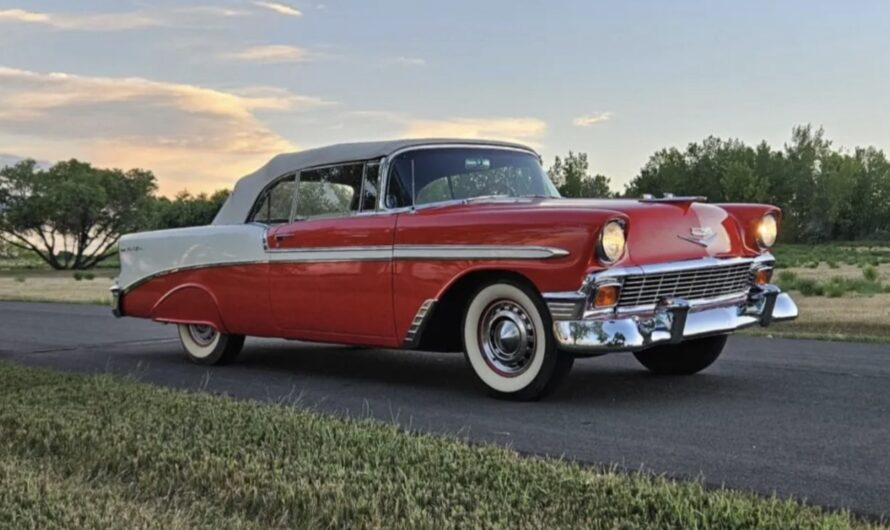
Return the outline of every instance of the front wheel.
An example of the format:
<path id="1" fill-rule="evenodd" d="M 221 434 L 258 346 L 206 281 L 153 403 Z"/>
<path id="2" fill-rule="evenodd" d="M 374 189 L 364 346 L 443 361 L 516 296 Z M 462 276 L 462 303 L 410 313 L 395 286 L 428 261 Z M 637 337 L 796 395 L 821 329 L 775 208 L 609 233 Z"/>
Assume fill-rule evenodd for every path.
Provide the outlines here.
<path id="1" fill-rule="evenodd" d="M 660 374 L 673 375 L 691 375 L 703 370 L 712 364 L 722 354 L 728 335 L 719 335 L 711 337 L 690 340 L 677 344 L 662 345 L 634 353 L 637 360 L 650 371 Z"/>
<path id="2" fill-rule="evenodd" d="M 197 364 L 208 365 L 221 365 L 230 363 L 237 357 L 243 346 L 245 337 L 241 335 L 225 334 L 208 325 L 188 324 L 178 324 L 178 330 L 182 345 L 189 359 Z"/>
<path id="3" fill-rule="evenodd" d="M 550 316 L 539 294 L 525 285 L 508 280 L 504 280 L 483 286 L 472 297 L 465 312 L 462 325 L 462 333 L 466 357 L 480 383 L 495 397 L 518 400 L 535 400 L 551 392 L 571 369 L 574 358 L 557 350 Z"/>

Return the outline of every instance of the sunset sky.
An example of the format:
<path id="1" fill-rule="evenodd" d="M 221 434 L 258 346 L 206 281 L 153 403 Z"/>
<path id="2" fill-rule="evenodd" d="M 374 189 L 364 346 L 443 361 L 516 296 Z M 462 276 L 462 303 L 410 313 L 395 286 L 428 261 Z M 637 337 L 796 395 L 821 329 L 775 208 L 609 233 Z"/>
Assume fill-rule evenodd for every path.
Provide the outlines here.
<path id="1" fill-rule="evenodd" d="M 683 146 L 711 134 L 754 142 L 764 139 L 780 147 L 796 124 L 822 125 L 837 145 L 890 147 L 890 6 L 886 0 L 843 2 L 796 1 L 546 2 L 468 0 L 349 2 L 338 0 L 292 1 L 0 0 L 0 164 L 28 156 L 46 162 L 75 157 L 103 166 L 153 169 L 165 194 L 226 188 L 275 154 L 344 141 L 412 136 L 452 136 L 513 139 L 536 147 L 548 162 L 569 150 L 588 152 L 594 172 L 607 174 L 618 188 L 634 176 L 652 152 L 665 146 Z"/>

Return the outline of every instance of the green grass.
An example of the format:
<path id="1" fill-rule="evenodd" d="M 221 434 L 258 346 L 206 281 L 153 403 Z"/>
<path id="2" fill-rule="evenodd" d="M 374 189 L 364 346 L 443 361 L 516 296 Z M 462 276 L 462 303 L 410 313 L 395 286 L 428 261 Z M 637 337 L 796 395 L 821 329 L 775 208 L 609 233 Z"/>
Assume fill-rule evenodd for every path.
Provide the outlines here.
<path id="1" fill-rule="evenodd" d="M 890 284 L 885 284 L 880 281 L 878 271 L 874 266 L 868 265 L 862 268 L 862 278 L 853 278 L 841 276 L 833 276 L 822 281 L 812 278 L 800 278 L 797 273 L 791 270 L 783 269 L 778 271 L 775 281 L 778 286 L 786 291 L 797 291 L 806 296 L 825 296 L 836 298 L 853 294 L 871 295 L 890 292 Z"/>
<path id="2" fill-rule="evenodd" d="M 784 268 L 816 268 L 820 262 L 825 262 L 832 268 L 836 268 L 840 263 L 864 267 L 869 266 L 875 267 L 883 263 L 890 263 L 890 242 L 839 242 L 815 245 L 795 244 L 779 244 L 771 251 L 777 257 L 777 266 Z"/>
<path id="3" fill-rule="evenodd" d="M 468 445 L 451 438 L 406 433 L 395 426 L 364 420 L 343 420 L 286 406 L 236 401 L 221 397 L 163 389 L 107 376 L 69 375 L 0 362 L 0 527 L 21 528 L 183 528 L 199 526 L 209 528 L 716 528 L 866 528 L 871 526 L 842 512 L 831 513 L 792 501 L 703 487 L 699 482 L 677 482 L 647 475 L 591 470 L 563 461 L 522 457 L 504 448 Z"/>

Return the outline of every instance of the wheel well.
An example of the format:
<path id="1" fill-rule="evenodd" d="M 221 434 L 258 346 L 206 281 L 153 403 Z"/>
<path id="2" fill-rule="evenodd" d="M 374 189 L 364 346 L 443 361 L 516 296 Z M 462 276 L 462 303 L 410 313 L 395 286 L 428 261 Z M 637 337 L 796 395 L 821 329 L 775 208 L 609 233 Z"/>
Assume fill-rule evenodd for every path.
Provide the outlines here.
<path id="1" fill-rule="evenodd" d="M 463 347 L 460 330 L 464 313 L 471 296 L 482 286 L 498 281 L 507 280 L 513 281 L 536 289 L 531 281 L 521 274 L 512 271 L 502 270 L 483 270 L 468 273 L 450 285 L 436 303 L 422 332 L 418 346 L 419 350 L 436 351 L 462 351 Z"/>

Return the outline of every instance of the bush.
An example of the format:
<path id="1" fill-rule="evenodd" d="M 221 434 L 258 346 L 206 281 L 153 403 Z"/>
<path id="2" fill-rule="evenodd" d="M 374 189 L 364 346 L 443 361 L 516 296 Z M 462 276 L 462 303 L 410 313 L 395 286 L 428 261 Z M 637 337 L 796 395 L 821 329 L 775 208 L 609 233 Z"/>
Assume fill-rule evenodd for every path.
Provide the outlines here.
<path id="1" fill-rule="evenodd" d="M 798 279 L 797 275 L 794 271 L 786 270 L 779 271 L 778 280 L 783 283 L 795 283 Z"/>
<path id="2" fill-rule="evenodd" d="M 95 279 L 95 274 L 91 272 L 87 272 L 83 274 L 83 279 L 92 281 L 91 280 Z"/>
<path id="3" fill-rule="evenodd" d="M 878 271 L 875 266 L 869 265 L 862 269 L 863 278 L 868 281 L 874 282 L 878 280 Z"/>
<path id="4" fill-rule="evenodd" d="M 812 279 L 801 279 L 797 282 L 796 286 L 798 290 L 802 295 L 809 296 L 822 296 L 824 293 L 824 287 Z"/>
<path id="5" fill-rule="evenodd" d="M 24 283 L 26 280 L 26 278 L 22 276 L 18 276 L 14 278 L 14 282 L 15 281 L 19 283 Z"/>
<path id="6" fill-rule="evenodd" d="M 780 270 L 778 274 L 777 280 L 777 284 L 784 290 L 792 290 L 796 288 L 798 277 L 796 273 L 792 271 L 788 270 Z"/>
<path id="7" fill-rule="evenodd" d="M 847 292 L 843 285 L 835 283 L 829 285 L 825 291 L 826 295 L 831 298 L 836 298 L 843 297 Z"/>
<path id="8" fill-rule="evenodd" d="M 84 276 L 83 272 L 77 271 L 73 273 L 73 277 L 76 281 L 80 281 L 83 280 Z"/>

